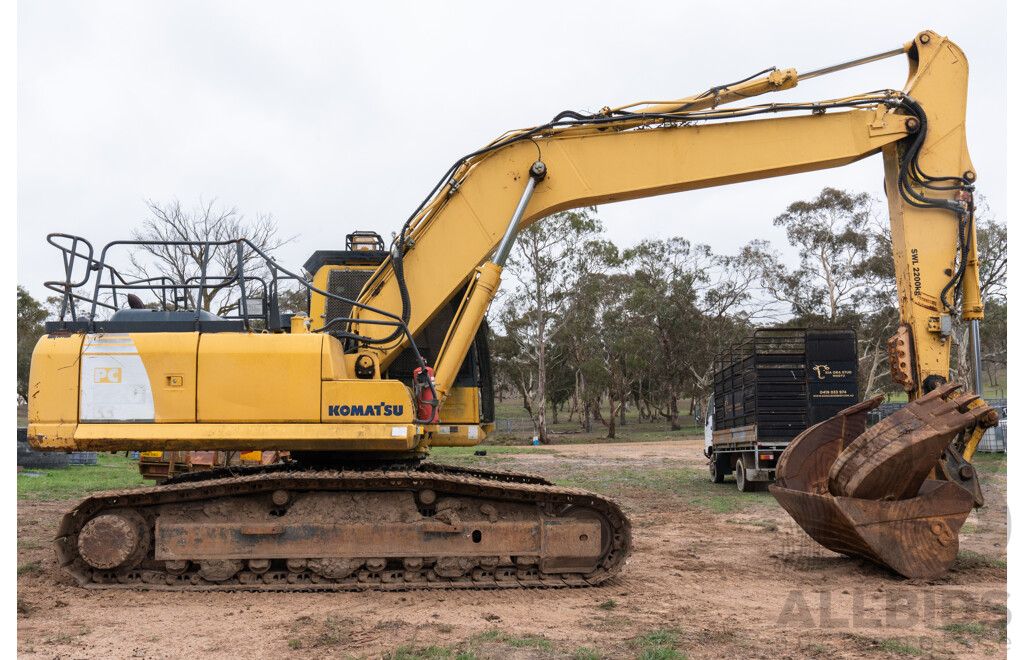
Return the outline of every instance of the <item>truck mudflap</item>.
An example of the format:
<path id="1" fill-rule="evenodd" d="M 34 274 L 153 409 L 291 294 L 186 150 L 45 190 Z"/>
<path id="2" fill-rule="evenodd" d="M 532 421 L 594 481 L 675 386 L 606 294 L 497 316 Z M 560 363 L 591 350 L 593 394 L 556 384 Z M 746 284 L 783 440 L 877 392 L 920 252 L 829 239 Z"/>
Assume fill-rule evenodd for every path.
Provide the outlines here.
<path id="1" fill-rule="evenodd" d="M 959 531 L 973 507 L 977 504 L 973 484 L 950 480 L 940 464 L 945 453 L 956 451 L 951 443 L 962 430 L 977 426 L 991 426 L 999 417 L 973 394 L 954 395 L 959 384 L 945 384 L 865 431 L 867 412 L 881 404 L 881 396 L 857 404 L 801 433 L 780 457 L 775 482 L 769 489 L 778 502 L 811 537 L 828 549 L 850 556 L 868 559 L 908 578 L 934 579 L 946 572 L 956 558 Z"/>

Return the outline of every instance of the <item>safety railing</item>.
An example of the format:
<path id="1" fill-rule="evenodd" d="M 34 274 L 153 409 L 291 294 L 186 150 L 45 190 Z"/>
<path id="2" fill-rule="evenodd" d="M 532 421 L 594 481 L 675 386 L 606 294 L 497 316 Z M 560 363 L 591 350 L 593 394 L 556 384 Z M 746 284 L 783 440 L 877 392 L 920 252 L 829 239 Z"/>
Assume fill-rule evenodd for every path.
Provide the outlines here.
<path id="1" fill-rule="evenodd" d="M 245 331 L 286 329 L 278 312 L 281 281 L 293 282 L 307 291 L 344 303 L 348 308 L 365 310 L 381 318 L 340 317 L 329 319 L 316 332 L 331 330 L 335 336 L 350 339 L 361 345 L 370 345 L 400 337 L 407 341 L 416 361 L 421 367 L 421 386 L 432 391 L 432 407 L 438 406 L 437 393 L 427 374 L 426 365 L 404 320 L 398 315 L 319 288 L 304 277 L 283 267 L 257 245 L 245 238 L 219 241 L 155 241 L 129 240 L 113 241 L 105 245 L 96 258 L 92 243 L 82 237 L 61 233 L 50 233 L 46 240 L 60 251 L 64 269 L 64 280 L 44 282 L 44 286 L 62 296 L 58 322 L 47 324 L 49 330 L 84 330 L 96 333 L 99 311 L 123 309 L 119 297 L 123 296 L 129 308 L 140 306 L 141 301 L 128 298 L 136 292 L 149 292 L 155 296 L 157 308 L 164 311 L 192 312 L 195 330 L 201 330 L 208 313 L 200 303 L 205 293 L 230 291 L 237 287 L 239 300 L 235 314 L 213 315 L 217 321 L 240 321 Z M 109 261 L 110 252 L 116 248 L 179 248 L 198 264 L 199 273 L 179 280 L 167 275 L 150 277 L 121 274 Z M 234 249 L 233 273 L 210 274 L 210 260 L 219 248 Z M 396 329 L 392 337 L 382 340 L 364 336 L 351 331 L 353 324 L 389 326 Z M 77 303 L 82 303 L 89 309 L 82 319 Z M 269 281 L 251 271 L 262 270 L 269 275 Z M 248 275 L 245 271 L 247 262 L 255 262 Z M 259 312 L 249 308 L 260 300 Z M 417 421 L 422 423 L 432 419 L 433 415 Z M 247 295 L 259 291 L 259 298 Z"/>

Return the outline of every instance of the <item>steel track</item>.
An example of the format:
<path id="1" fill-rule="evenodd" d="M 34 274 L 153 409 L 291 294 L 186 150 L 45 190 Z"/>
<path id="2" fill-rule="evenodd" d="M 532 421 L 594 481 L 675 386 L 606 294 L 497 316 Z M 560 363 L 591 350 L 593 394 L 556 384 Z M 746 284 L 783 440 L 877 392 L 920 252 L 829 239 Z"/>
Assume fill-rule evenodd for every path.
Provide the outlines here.
<path id="1" fill-rule="evenodd" d="M 630 524 L 617 504 L 609 499 L 581 489 L 555 486 L 542 477 L 498 470 L 481 470 L 428 463 L 400 471 L 368 470 L 297 470 L 289 466 L 269 466 L 243 469 L 231 468 L 203 473 L 201 477 L 151 487 L 95 493 L 63 517 L 54 546 L 61 569 L 85 589 L 141 589 L 167 591 L 338 591 L 435 589 L 477 589 L 592 586 L 603 583 L 618 573 L 632 549 Z M 209 582 L 193 569 L 177 576 L 161 568 L 161 562 L 149 560 L 130 570 L 107 572 L 91 569 L 78 554 L 77 536 L 83 525 L 98 514 L 119 509 L 133 509 L 144 514 L 156 506 L 278 491 L 375 492 L 430 489 L 446 495 L 514 503 L 534 503 L 553 513 L 572 507 L 582 507 L 598 514 L 610 530 L 610 543 L 597 569 L 587 574 L 544 574 L 535 566 L 500 565 L 492 570 L 477 568 L 458 578 L 440 577 L 432 569 L 418 570 L 386 569 L 376 574 L 364 569 L 345 579 L 324 578 L 309 571 L 269 571 L 259 574 L 243 570 L 225 582 Z"/>

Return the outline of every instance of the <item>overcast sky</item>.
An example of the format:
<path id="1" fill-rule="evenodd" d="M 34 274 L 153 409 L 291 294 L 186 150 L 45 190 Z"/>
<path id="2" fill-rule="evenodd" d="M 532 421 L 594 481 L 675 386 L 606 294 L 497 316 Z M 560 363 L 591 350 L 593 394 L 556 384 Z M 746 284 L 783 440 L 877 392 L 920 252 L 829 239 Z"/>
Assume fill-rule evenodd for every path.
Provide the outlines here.
<path id="1" fill-rule="evenodd" d="M 179 200 L 187 206 L 213 198 L 246 214 L 273 213 L 284 234 L 299 237 L 280 253 L 282 264 L 298 268 L 313 250 L 343 247 L 346 232 L 370 228 L 389 238 L 452 162 L 509 129 L 541 124 L 563 109 L 591 111 L 636 101 L 676 99 L 774 66 L 805 71 L 901 46 L 925 28 L 950 37 L 966 52 L 971 68 L 967 139 L 982 192 L 997 217 L 1006 220 L 1006 42 L 1004 2 L 889 2 L 873 9 L 828 2 L 632 3 L 486 3 L 186 2 L 134 2 L 23 2 L 18 5 L 18 281 L 40 299 L 48 295 L 41 282 L 61 276 L 59 252 L 45 244 L 46 233 L 58 231 L 86 236 L 97 247 L 128 235 L 146 215 L 145 200 Z M 881 156 L 842 169 L 609 205 L 599 209 L 611 239 L 624 246 L 643 238 L 682 236 L 728 254 L 755 237 L 784 245 L 784 235 L 770 223 L 791 201 L 813 198 L 826 185 L 883 197 Z M 907 66 L 902 56 L 804 83 L 773 101 L 813 101 L 905 85 Z"/>

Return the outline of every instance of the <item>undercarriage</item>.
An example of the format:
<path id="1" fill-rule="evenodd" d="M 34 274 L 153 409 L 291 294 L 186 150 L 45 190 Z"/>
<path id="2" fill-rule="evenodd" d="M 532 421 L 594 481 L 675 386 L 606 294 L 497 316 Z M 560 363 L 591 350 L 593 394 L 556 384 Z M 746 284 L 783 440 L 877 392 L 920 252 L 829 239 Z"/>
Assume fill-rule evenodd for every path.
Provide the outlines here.
<path id="1" fill-rule="evenodd" d="M 305 591 L 587 586 L 603 583 L 618 572 L 631 550 L 631 526 L 615 502 L 583 490 L 556 486 L 540 477 L 506 472 L 468 469 L 427 463 L 395 470 L 341 470 L 303 469 L 284 465 L 206 472 L 160 486 L 94 494 L 63 517 L 55 544 L 60 566 L 83 587 L 105 589 Z"/>

